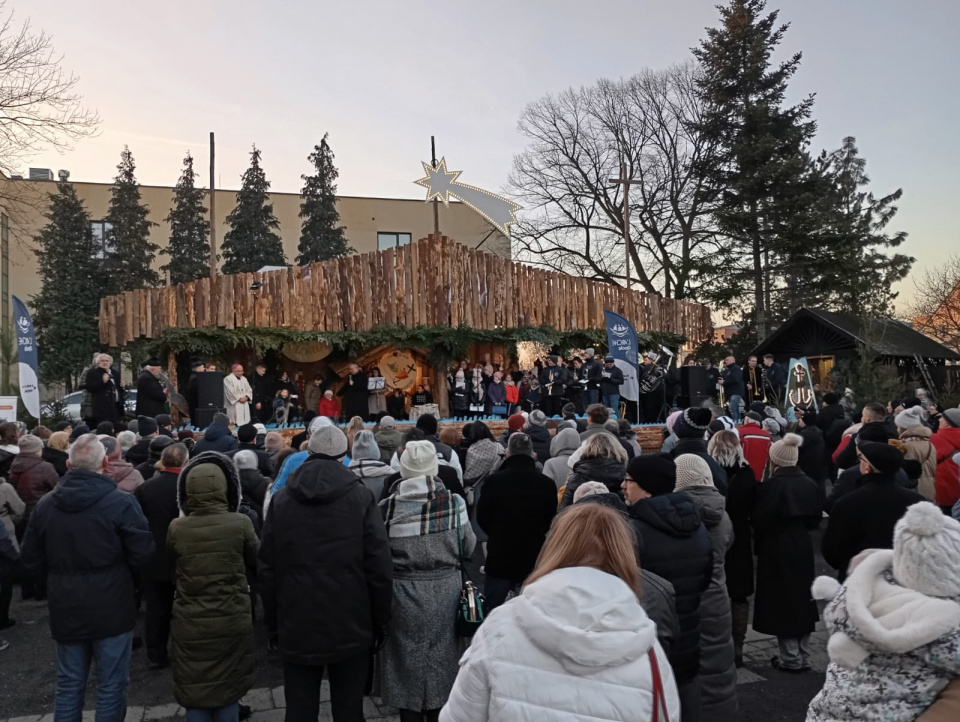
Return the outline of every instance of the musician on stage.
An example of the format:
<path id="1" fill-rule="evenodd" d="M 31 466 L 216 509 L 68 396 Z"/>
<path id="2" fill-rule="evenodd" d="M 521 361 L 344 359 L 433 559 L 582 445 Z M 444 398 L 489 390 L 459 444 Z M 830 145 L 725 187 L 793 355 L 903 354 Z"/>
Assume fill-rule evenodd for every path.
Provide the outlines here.
<path id="1" fill-rule="evenodd" d="M 719 374 L 719 370 L 713 366 L 711 361 L 708 359 L 704 359 L 702 365 L 706 373 L 707 389 L 712 398 L 716 399 L 718 395 Z"/>
<path id="2" fill-rule="evenodd" d="M 593 404 L 600 403 L 600 386 L 603 368 L 600 362 L 595 358 L 595 349 L 591 348 L 586 348 L 585 353 L 586 359 L 581 369 L 581 383 L 584 388 L 584 402 L 585 408 Z M 586 383 L 582 383 L 585 379 Z"/>
<path id="3" fill-rule="evenodd" d="M 724 367 L 720 374 L 720 383 L 723 387 L 725 397 L 729 405 L 730 418 L 736 423 L 741 423 L 740 406 L 745 391 L 743 370 L 736 363 L 735 357 L 731 355 L 724 359 Z"/>
<path id="4" fill-rule="evenodd" d="M 756 401 L 762 401 L 764 397 L 764 393 L 762 369 L 758 367 L 758 358 L 752 354 L 748 359 L 747 367 L 743 369 L 745 385 L 745 401 L 747 406 Z"/>
<path id="5" fill-rule="evenodd" d="M 766 354 L 763 358 L 763 369 L 764 383 L 766 387 L 768 402 L 771 405 L 779 407 L 784 403 L 784 393 L 787 383 L 787 373 L 783 366 L 775 362 L 773 354 Z"/>
<path id="6" fill-rule="evenodd" d="M 601 386 L 602 402 L 605 407 L 612 409 L 614 413 L 619 414 L 620 398 L 620 387 L 624 382 L 624 376 L 622 370 L 616 366 L 613 356 L 607 355 L 604 360 L 604 365 L 601 375 Z"/>
<path id="7" fill-rule="evenodd" d="M 547 364 L 540 373 L 539 378 L 541 389 L 541 407 L 548 418 L 561 415 L 564 389 L 567 379 L 567 373 L 566 369 L 558 365 L 558 356 L 548 356 Z"/>
<path id="8" fill-rule="evenodd" d="M 660 419 L 665 399 L 664 378 L 654 381 L 654 374 L 661 374 L 662 370 L 656 365 L 657 353 L 649 352 L 643 355 L 638 375 L 639 393 L 639 401 L 643 423 L 657 423 Z M 652 384 L 652 388 L 644 394 L 643 388 Z"/>

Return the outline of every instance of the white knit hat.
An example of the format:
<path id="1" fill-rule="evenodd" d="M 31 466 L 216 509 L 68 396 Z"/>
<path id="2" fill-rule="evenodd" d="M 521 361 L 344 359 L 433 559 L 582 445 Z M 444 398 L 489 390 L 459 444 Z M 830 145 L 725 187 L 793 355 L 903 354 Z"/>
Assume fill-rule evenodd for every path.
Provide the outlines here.
<path id="1" fill-rule="evenodd" d="M 685 488 L 696 486 L 714 486 L 711 469 L 705 460 L 699 456 L 692 454 L 683 454 L 675 458 L 676 472 L 676 478 L 675 491 L 681 491 Z"/>
<path id="2" fill-rule="evenodd" d="M 792 467 L 797 465 L 798 461 L 798 448 L 803 444 L 803 437 L 796 434 L 787 433 L 782 440 L 775 443 L 770 447 L 769 456 L 770 460 L 778 467 Z"/>
<path id="3" fill-rule="evenodd" d="M 936 597 L 960 597 L 960 523 L 945 514 L 934 504 L 923 501 L 910 506 L 896 525 L 894 533 L 894 556 L 893 567 L 894 575 L 900 584 L 926 595 Z"/>
<path id="4" fill-rule="evenodd" d="M 436 448 L 431 441 L 411 441 L 406 444 L 400 459 L 402 478 L 407 479 L 422 476 L 434 477 L 438 475 L 438 461 Z"/>
<path id="5" fill-rule="evenodd" d="M 921 406 L 916 406 L 905 409 L 895 417 L 895 423 L 898 428 L 904 429 L 908 429 L 924 425 L 924 413 Z"/>

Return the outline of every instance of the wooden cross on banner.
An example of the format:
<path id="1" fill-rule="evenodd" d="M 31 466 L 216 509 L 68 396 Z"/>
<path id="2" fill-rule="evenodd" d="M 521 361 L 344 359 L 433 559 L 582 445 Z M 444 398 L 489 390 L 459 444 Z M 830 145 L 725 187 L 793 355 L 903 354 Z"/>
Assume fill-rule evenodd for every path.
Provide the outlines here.
<path id="1" fill-rule="evenodd" d="M 630 261 L 631 244 L 630 231 L 630 222 L 629 187 L 633 184 L 638 184 L 642 182 L 627 177 L 626 163 L 621 161 L 620 174 L 620 178 L 609 178 L 611 186 L 623 185 L 623 218 L 622 231 L 625 244 L 626 274 L 626 287 L 629 292 L 631 288 Z"/>

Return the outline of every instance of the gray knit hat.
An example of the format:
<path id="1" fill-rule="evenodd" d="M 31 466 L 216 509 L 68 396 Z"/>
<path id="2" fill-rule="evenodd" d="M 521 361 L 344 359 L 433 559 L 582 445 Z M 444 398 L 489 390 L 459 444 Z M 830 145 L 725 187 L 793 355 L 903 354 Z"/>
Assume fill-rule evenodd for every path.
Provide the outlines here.
<path id="1" fill-rule="evenodd" d="M 681 491 L 688 487 L 701 486 L 714 486 L 711 469 L 703 458 L 694 454 L 683 454 L 675 458 L 677 479 L 676 477 L 675 491 Z"/>
<path id="2" fill-rule="evenodd" d="M 898 428 L 905 429 L 913 428 L 924 425 L 923 410 L 921 406 L 917 406 L 906 409 L 895 416 L 895 423 Z"/>
<path id="3" fill-rule="evenodd" d="M 538 409 L 531 412 L 528 419 L 529 425 L 534 426 L 545 426 L 547 422 L 547 418 L 543 411 Z"/>
<path id="4" fill-rule="evenodd" d="M 347 438 L 339 428 L 331 425 L 324 425 L 311 433 L 308 444 L 308 449 L 311 453 L 321 455 L 333 459 L 340 459 L 347 453 Z"/>
<path id="5" fill-rule="evenodd" d="M 925 501 L 911 505 L 895 526 L 893 572 L 898 582 L 907 587 L 929 596 L 938 597 L 960 597 L 960 523 L 945 514 L 934 504 Z"/>
<path id="6" fill-rule="evenodd" d="M 365 429 L 357 432 L 354 437 L 351 458 L 355 460 L 379 460 L 381 456 L 381 452 L 379 447 L 376 442 L 374 435 L 371 431 Z"/>
<path id="7" fill-rule="evenodd" d="M 960 427 L 960 409 L 956 408 L 949 408 L 944 411 L 942 415 L 949 425 L 955 427 Z"/>
<path id="8" fill-rule="evenodd" d="M 797 465 L 798 461 L 798 448 L 803 444 L 803 438 L 797 434 L 787 433 L 782 440 L 775 443 L 770 447 L 769 456 L 770 460 L 778 467 L 792 467 Z"/>

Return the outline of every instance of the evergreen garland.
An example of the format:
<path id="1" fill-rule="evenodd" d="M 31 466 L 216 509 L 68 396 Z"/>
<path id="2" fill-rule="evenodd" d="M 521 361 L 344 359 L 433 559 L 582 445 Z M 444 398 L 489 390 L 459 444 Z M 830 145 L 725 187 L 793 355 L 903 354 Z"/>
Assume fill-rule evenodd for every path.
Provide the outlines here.
<path id="1" fill-rule="evenodd" d="M 304 186 L 301 193 L 302 199 L 299 216 L 303 220 L 297 264 L 302 265 L 336 258 L 349 254 L 352 250 L 345 236 L 345 228 L 339 225 L 339 215 L 336 205 L 336 183 L 339 173 L 334 163 L 334 155 L 327 141 L 326 133 L 320 143 L 308 157 L 315 170 L 314 176 L 303 175 Z"/>
<path id="2" fill-rule="evenodd" d="M 188 153 L 184 159 L 182 173 L 174 190 L 173 206 L 165 220 L 170 224 L 170 236 L 169 245 L 160 252 L 170 256 L 170 261 L 161 269 L 170 272 L 169 284 L 176 285 L 208 276 L 210 271 L 210 247 L 209 238 L 210 224 L 206 217 L 207 209 L 203 204 L 205 190 L 195 187 L 195 179 L 197 175 L 194 170 L 192 156 Z"/>
<path id="3" fill-rule="evenodd" d="M 222 270 L 223 274 L 254 272 L 265 266 L 282 266 L 286 264 L 281 238 L 276 232 L 281 226 L 273 211 L 273 204 L 268 202 L 270 185 L 260 164 L 261 153 L 254 145 L 251 155 L 250 167 L 243 174 L 241 188 L 238 192 L 236 206 L 226 219 L 230 229 L 224 236 L 222 251 L 225 262 Z"/>

